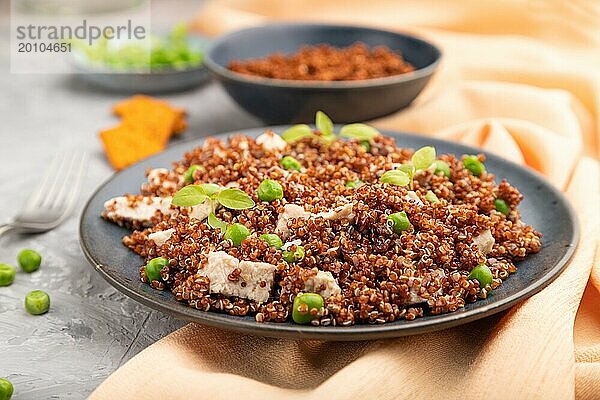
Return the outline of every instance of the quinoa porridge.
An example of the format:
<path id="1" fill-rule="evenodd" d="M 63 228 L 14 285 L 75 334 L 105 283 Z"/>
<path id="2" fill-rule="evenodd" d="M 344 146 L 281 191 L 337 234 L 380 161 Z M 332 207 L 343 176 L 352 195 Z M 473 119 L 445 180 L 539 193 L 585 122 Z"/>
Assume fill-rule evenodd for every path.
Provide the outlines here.
<path id="1" fill-rule="evenodd" d="M 414 71 L 415 67 L 404 59 L 400 53 L 384 46 L 377 46 L 370 48 L 363 43 L 359 42 L 344 48 L 339 48 L 324 44 L 312 46 L 304 46 L 294 53 L 287 55 L 280 53 L 275 53 L 259 59 L 239 60 L 232 60 L 227 67 L 232 71 L 243 74 L 274 79 L 295 80 L 340 81 L 374 79 L 403 74 Z"/>
<path id="2" fill-rule="evenodd" d="M 105 202 L 104 218 L 134 230 L 123 238 L 124 245 L 148 261 L 140 269 L 140 279 L 158 290 L 170 290 L 178 300 L 200 310 L 252 316 L 259 322 L 293 322 L 317 325 L 343 325 L 388 322 L 456 311 L 466 304 L 488 296 L 516 269 L 515 262 L 541 250 L 540 234 L 521 221 L 518 207 L 523 195 L 505 180 L 495 183 L 493 174 L 486 171 L 484 155 L 436 155 L 434 148 L 406 149 L 364 124 L 345 125 L 337 136 L 329 120 L 322 112 L 315 130 L 300 124 L 280 134 L 267 131 L 256 139 L 236 134 L 225 142 L 209 137 L 201 147 L 193 149 L 170 168 L 147 170 L 148 180 L 142 184 L 140 194 L 116 197 Z"/>

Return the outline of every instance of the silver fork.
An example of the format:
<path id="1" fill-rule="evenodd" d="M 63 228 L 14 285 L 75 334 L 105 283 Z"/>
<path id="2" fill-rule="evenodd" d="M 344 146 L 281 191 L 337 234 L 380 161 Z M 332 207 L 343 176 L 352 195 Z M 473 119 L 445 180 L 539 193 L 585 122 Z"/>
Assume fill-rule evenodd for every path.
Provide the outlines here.
<path id="1" fill-rule="evenodd" d="M 72 210 L 79 192 L 86 164 L 86 154 L 72 154 L 64 153 L 56 156 L 49 166 L 48 171 L 37 190 L 32 193 L 19 214 L 15 216 L 13 220 L 5 224 L 0 225 L 0 236 L 10 231 L 15 231 L 21 233 L 40 233 L 48 231 L 60 225 L 68 216 Z"/>

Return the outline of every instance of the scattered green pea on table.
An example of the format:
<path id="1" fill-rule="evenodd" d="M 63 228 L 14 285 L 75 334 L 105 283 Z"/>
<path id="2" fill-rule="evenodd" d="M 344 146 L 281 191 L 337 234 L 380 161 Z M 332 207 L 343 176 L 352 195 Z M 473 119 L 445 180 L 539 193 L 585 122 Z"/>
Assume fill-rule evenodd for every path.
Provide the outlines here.
<path id="1" fill-rule="evenodd" d="M 0 264 L 0 286 L 8 286 L 14 282 L 16 271 L 16 269 L 10 265 L 6 264 Z"/>
<path id="2" fill-rule="evenodd" d="M 40 290 L 35 290 L 28 293 L 25 298 L 25 308 L 27 312 L 33 315 L 38 315 L 46 313 L 49 309 L 50 303 L 50 298 L 48 294 Z"/>
<path id="3" fill-rule="evenodd" d="M 0 400 L 10 400 L 12 396 L 14 389 L 12 383 L 6 379 L 2 378 L 0 378 Z"/>
<path id="4" fill-rule="evenodd" d="M 24 249 L 18 254 L 17 259 L 19 266 L 26 272 L 30 273 L 36 271 L 40 267 L 41 263 L 41 258 L 40 254 L 33 250 L 29 249 Z"/>

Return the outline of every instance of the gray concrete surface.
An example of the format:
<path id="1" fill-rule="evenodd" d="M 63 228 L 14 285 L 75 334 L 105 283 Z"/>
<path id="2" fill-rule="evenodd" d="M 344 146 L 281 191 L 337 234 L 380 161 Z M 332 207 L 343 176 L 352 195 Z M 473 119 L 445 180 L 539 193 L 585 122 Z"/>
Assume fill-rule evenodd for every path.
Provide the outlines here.
<path id="1" fill-rule="evenodd" d="M 23 248 L 34 248 L 43 255 L 43 263 L 39 271 L 31 274 L 18 272 L 14 285 L 0 288 L 0 377 L 7 377 L 15 386 L 14 399 L 83 399 L 113 371 L 144 348 L 185 324 L 141 305 L 119 293 L 105 282 L 84 259 L 78 244 L 78 216 L 86 199 L 112 172 L 103 155 L 97 135 L 100 129 L 113 125 L 116 121 L 110 114 L 110 106 L 122 97 L 97 91 L 67 75 L 18 75 L 9 73 L 7 1 L 0 8 L 2 15 L 0 46 L 0 222 L 8 220 L 18 209 L 43 176 L 46 166 L 60 148 L 88 152 L 90 163 L 76 211 L 62 226 L 45 234 L 34 236 L 11 235 L 0 239 L 0 262 L 15 264 L 18 251 Z M 213 83 L 190 92 L 162 97 L 189 111 L 189 128 L 182 139 L 223 131 L 261 125 L 257 120 L 247 115 L 231 102 L 223 91 Z M 33 289 L 42 289 L 50 294 L 52 301 L 51 312 L 41 316 L 29 316 L 23 308 L 24 294 Z M 189 17 L 189 13 L 199 2 L 170 1 L 163 0 L 156 5 L 163 22 Z"/>

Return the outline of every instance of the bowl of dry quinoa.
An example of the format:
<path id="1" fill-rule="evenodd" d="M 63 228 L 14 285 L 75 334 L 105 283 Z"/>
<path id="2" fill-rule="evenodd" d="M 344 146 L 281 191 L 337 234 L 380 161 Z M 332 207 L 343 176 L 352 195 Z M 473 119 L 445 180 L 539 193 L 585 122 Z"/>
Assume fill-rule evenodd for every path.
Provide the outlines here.
<path id="1" fill-rule="evenodd" d="M 111 284 L 138 301 L 183 319 L 259 335 L 340 340 L 357 340 L 400 336 L 445 328 L 482 318 L 505 309 L 543 289 L 564 269 L 578 241 L 577 223 L 572 210 L 560 192 L 538 174 L 499 157 L 459 144 L 406 134 L 379 131 L 365 124 L 333 125 L 325 113 L 317 113 L 316 126 L 300 125 L 254 129 L 183 143 L 116 174 L 96 191 L 85 207 L 80 224 L 80 243 L 87 258 Z"/>
<path id="2" fill-rule="evenodd" d="M 206 54 L 205 64 L 216 79 L 239 105 L 268 124 L 309 122 L 317 110 L 323 110 L 338 122 L 366 121 L 395 112 L 409 105 L 425 87 L 436 69 L 441 57 L 441 51 L 434 45 L 410 34 L 356 26 L 305 24 L 270 24 L 229 33 L 216 39 Z"/>

